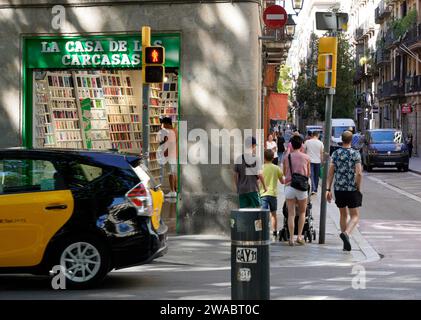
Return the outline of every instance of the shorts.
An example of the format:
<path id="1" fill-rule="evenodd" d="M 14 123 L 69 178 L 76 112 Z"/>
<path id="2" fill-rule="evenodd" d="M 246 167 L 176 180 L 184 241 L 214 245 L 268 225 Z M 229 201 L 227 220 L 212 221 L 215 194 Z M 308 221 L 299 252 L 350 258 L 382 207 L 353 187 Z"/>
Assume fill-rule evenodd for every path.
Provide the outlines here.
<path id="1" fill-rule="evenodd" d="M 260 208 L 261 206 L 261 201 L 258 192 L 249 192 L 251 193 L 240 194 L 239 196 L 239 200 L 240 208 Z"/>
<path id="2" fill-rule="evenodd" d="M 361 192 L 359 191 L 336 191 L 335 189 L 335 202 L 338 208 L 343 208 L 347 207 L 352 209 L 353 208 L 357 208 L 362 206 L 362 200 L 363 196 Z"/>
<path id="3" fill-rule="evenodd" d="M 308 198 L 308 194 L 307 191 L 301 191 L 294 188 L 288 185 L 289 186 L 285 186 L 285 199 L 290 200 L 296 199 L 297 200 L 304 200 Z"/>
<path id="4" fill-rule="evenodd" d="M 265 209 L 269 209 L 271 213 L 272 212 L 276 212 L 277 210 L 277 198 L 272 196 L 264 196 L 261 198 L 262 204 L 262 208 Z"/>
<path id="5" fill-rule="evenodd" d="M 177 164 L 169 164 L 169 175 L 177 175 Z"/>

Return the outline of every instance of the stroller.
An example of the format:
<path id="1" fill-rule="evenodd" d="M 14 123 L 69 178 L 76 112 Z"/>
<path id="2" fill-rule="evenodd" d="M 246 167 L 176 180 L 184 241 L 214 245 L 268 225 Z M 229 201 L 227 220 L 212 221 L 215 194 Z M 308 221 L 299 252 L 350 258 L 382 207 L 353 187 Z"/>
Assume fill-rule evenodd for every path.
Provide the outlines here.
<path id="1" fill-rule="evenodd" d="M 304 240 L 310 243 L 316 240 L 316 231 L 313 225 L 312 206 L 310 193 L 309 191 L 308 201 L 306 211 L 305 223 L 304 225 L 303 232 Z M 288 210 L 287 205 L 285 200 L 282 211 L 284 218 L 283 228 L 279 232 L 279 241 L 289 241 L 288 218 Z M 296 213 L 294 227 L 294 235 L 298 235 L 298 221 L 299 217 Z M 296 207 L 296 212 L 297 214 L 298 207 Z"/>

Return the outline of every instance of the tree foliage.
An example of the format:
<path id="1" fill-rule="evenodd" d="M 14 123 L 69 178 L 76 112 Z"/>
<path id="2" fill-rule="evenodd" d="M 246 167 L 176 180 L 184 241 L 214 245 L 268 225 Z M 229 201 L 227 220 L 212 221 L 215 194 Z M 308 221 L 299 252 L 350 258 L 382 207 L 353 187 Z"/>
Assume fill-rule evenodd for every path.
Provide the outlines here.
<path id="1" fill-rule="evenodd" d="M 285 65 L 281 65 L 280 67 L 278 84 L 277 85 L 278 93 L 284 93 L 290 95 L 291 95 L 292 85 L 292 79 L 290 74 L 292 68 L 289 66 Z"/>
<path id="2" fill-rule="evenodd" d="M 324 120 L 325 116 L 325 100 L 326 90 L 321 88 L 317 87 L 317 71 L 318 47 L 319 39 L 314 33 L 311 37 L 311 44 L 310 56 L 306 62 L 299 76 L 295 90 L 296 99 L 301 108 L 301 117 L 310 121 Z M 355 63 L 350 41 L 345 35 L 341 34 L 338 37 L 337 79 L 336 92 L 333 101 L 333 108 L 332 117 L 337 118 L 353 118 L 353 112 L 356 101 L 354 93 L 353 81 L 355 70 Z"/>

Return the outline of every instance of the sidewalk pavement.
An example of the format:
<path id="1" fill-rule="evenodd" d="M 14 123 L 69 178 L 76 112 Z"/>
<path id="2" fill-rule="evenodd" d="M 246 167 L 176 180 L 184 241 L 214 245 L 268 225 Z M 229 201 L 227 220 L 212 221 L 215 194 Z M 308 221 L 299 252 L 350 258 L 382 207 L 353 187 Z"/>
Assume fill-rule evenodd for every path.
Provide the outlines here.
<path id="1" fill-rule="evenodd" d="M 320 194 L 319 190 L 319 196 L 312 196 L 314 224 L 317 234 L 317 238 L 315 242 L 300 246 L 289 247 L 287 242 L 273 241 L 270 250 L 271 269 L 286 267 L 290 268 L 316 266 L 351 266 L 355 264 L 377 261 L 381 258 L 377 253 L 362 236 L 358 229 L 355 229 L 351 238 L 352 252 L 343 252 L 343 243 L 339 236 L 340 231 L 339 222 L 339 212 L 334 203 L 328 204 L 327 209 L 325 244 L 319 244 L 319 228 Z M 203 271 L 210 270 L 230 270 L 230 248 L 231 244 L 229 236 L 215 235 L 185 235 L 183 236 L 169 236 L 169 252 L 157 261 L 174 265 L 181 265 Z M 283 223 L 282 206 L 284 202 L 282 185 L 278 203 L 278 229 L 282 229 Z"/>
<path id="2" fill-rule="evenodd" d="M 409 163 L 409 170 L 414 172 L 417 173 L 421 174 L 421 157 L 414 157 L 414 156 L 410 158 Z"/>

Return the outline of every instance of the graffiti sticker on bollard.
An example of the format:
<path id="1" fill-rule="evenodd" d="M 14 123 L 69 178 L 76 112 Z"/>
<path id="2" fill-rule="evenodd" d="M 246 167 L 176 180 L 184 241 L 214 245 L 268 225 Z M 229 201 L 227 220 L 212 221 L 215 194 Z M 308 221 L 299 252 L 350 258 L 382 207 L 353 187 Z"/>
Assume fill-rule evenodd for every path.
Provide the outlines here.
<path id="1" fill-rule="evenodd" d="M 251 270 L 248 268 L 240 268 L 238 272 L 238 281 L 246 282 L 250 282 L 251 278 Z"/>
<path id="2" fill-rule="evenodd" d="M 257 263 L 257 248 L 242 248 L 238 247 L 240 248 L 236 248 L 236 262 L 239 263 Z"/>

